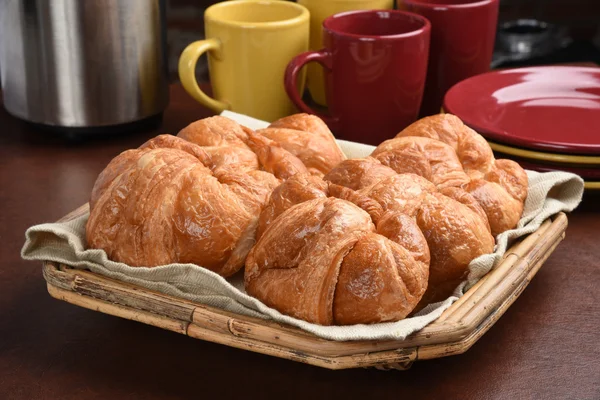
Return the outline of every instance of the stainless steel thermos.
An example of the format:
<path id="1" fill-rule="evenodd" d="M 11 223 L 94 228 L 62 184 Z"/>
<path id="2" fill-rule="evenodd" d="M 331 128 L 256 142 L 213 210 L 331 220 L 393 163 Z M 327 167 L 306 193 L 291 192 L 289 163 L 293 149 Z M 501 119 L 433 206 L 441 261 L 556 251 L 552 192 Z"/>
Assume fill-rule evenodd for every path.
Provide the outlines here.
<path id="1" fill-rule="evenodd" d="M 0 70 L 4 105 L 8 112 L 21 119 L 40 124 L 68 128 L 90 128 L 122 125 L 160 116 L 168 103 L 168 85 L 166 51 L 165 0 L 0 0 Z"/>

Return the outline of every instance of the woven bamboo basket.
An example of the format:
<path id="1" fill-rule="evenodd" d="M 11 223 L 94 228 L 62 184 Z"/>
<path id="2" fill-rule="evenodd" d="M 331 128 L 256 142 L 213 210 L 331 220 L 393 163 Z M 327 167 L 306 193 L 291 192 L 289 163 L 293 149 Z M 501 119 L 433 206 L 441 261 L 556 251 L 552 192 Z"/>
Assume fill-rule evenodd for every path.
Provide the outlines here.
<path id="1" fill-rule="evenodd" d="M 516 243 L 507 251 L 501 262 L 431 324 L 403 340 L 361 341 L 332 341 L 319 338 L 297 328 L 265 320 L 235 314 L 159 293 L 137 286 L 104 277 L 95 273 L 48 261 L 43 263 L 43 271 L 49 293 L 52 297 L 78 306 L 172 331 L 195 338 L 330 369 L 373 367 L 384 369 L 408 369 L 415 360 L 424 360 L 460 354 L 468 350 L 504 313 L 522 292 L 564 237 L 568 219 L 563 212 L 543 223 L 539 229 Z M 73 219 L 88 210 L 85 205 L 64 217 L 62 221 Z"/>

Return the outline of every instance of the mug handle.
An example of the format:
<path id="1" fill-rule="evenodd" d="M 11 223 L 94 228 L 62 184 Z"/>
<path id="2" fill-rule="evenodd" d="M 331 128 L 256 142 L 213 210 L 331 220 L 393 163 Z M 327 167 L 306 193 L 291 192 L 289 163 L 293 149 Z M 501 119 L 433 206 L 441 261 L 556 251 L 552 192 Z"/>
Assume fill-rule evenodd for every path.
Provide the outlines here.
<path id="1" fill-rule="evenodd" d="M 230 105 L 224 102 L 211 98 L 201 90 L 196 80 L 195 71 L 197 62 L 200 56 L 207 51 L 214 52 L 214 56 L 218 58 L 221 50 L 221 43 L 216 39 L 212 38 L 210 39 L 196 41 L 188 45 L 181 54 L 178 65 L 178 72 L 181 83 L 187 93 L 201 104 L 209 108 L 218 113 L 220 113 L 224 110 L 230 109 Z"/>
<path id="2" fill-rule="evenodd" d="M 286 69 L 284 77 L 284 83 L 285 89 L 289 97 L 296 107 L 303 112 L 316 115 L 320 118 L 333 130 L 335 130 L 339 122 L 338 118 L 318 112 L 310 107 L 302 100 L 301 96 L 298 92 L 297 87 L 298 75 L 304 65 L 310 62 L 318 62 L 325 69 L 331 70 L 331 53 L 324 49 L 317 51 L 310 51 L 299 54 L 291 60 Z"/>

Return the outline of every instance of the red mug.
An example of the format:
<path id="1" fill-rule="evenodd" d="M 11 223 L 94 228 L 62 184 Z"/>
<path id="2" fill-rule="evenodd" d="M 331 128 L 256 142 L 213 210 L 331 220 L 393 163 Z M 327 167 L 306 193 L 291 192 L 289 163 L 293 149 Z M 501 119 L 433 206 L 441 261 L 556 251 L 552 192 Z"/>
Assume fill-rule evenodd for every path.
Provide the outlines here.
<path id="1" fill-rule="evenodd" d="M 426 18 L 412 13 L 394 10 L 368 10 L 340 13 L 327 18 L 323 21 L 323 50 L 304 52 L 292 59 L 285 72 L 285 87 L 289 97 L 301 111 L 318 115 L 326 122 L 338 138 L 376 145 L 385 140 L 393 137 L 417 118 L 424 90 L 429 50 L 430 25 Z M 312 60 L 320 63 L 324 69 L 325 89 L 328 107 L 328 114 L 313 110 L 303 102 L 296 85 L 299 72 L 304 65 Z"/>
<path id="2" fill-rule="evenodd" d="M 431 22 L 431 40 L 429 64 L 424 96 L 420 116 L 425 116 L 439 113 L 441 108 L 444 95 L 453 85 L 467 78 L 489 71 L 493 53 L 498 16 L 499 0 L 398 0 L 398 8 L 422 15 Z"/>

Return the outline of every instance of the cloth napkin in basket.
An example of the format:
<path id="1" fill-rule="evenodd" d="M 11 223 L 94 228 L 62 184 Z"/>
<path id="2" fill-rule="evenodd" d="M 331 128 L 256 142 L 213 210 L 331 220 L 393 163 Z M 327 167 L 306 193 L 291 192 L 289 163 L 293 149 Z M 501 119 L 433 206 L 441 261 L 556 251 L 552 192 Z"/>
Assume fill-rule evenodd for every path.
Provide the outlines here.
<path id="1" fill-rule="evenodd" d="M 471 262 L 468 280 L 462 283 L 451 297 L 442 302 L 430 305 L 414 316 L 397 322 L 368 325 L 338 326 L 321 326 L 284 315 L 246 294 L 243 287 L 243 277 L 241 273 L 227 280 L 208 270 L 192 264 L 173 264 L 151 268 L 132 267 L 109 260 L 103 250 L 87 249 L 85 231 L 88 214 L 66 223 L 47 223 L 31 227 L 26 232 L 26 241 L 22 251 L 22 257 L 29 260 L 52 261 L 78 268 L 88 269 L 96 273 L 137 285 L 169 295 L 193 301 L 240 314 L 269 319 L 295 326 L 328 340 L 364 340 L 403 339 L 410 334 L 421 329 L 437 318 L 472 285 L 493 268 L 505 252 L 510 241 L 533 232 L 549 217 L 561 211 L 568 212 L 576 208 L 581 200 L 583 192 L 583 181 L 578 175 L 562 172 L 539 173 L 527 170 L 529 181 L 529 193 L 525 205 L 523 216 L 516 229 L 504 232 L 496 238 L 497 244 L 494 253 L 481 256 Z M 369 155 L 375 147 L 339 140 L 340 147 L 349 158 L 359 158 Z M 254 129 L 265 127 L 267 123 L 234 113 L 225 112 L 222 114 Z"/>

